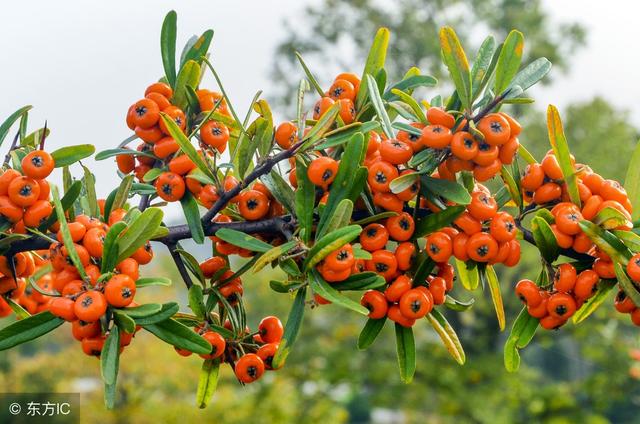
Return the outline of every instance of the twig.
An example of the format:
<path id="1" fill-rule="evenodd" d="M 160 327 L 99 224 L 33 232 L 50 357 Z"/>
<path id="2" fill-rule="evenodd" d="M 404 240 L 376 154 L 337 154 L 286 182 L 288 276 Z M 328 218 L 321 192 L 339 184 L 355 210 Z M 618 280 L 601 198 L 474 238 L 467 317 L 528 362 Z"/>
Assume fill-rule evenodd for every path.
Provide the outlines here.
<path id="1" fill-rule="evenodd" d="M 174 262 L 185 284 L 188 289 L 193 285 L 193 283 L 184 263 L 181 256 L 177 250 L 177 243 L 172 243 L 174 244 L 166 245 Z"/>
<path id="2" fill-rule="evenodd" d="M 19 130 L 18 132 L 15 136 L 9 150 L 6 155 L 4 160 L 3 167 L 6 167 L 9 163 L 11 159 L 11 152 L 16 149 L 20 134 Z"/>
<path id="3" fill-rule="evenodd" d="M 234 187 L 231 189 L 222 193 L 219 198 L 205 214 L 202 218 L 203 227 L 207 230 L 213 223 L 212 221 L 216 214 L 225 208 L 232 198 L 236 196 L 253 181 L 266 174 L 279 162 L 294 156 L 307 140 L 302 140 L 290 148 L 268 158 L 263 162 L 255 167 L 253 171 Z"/>

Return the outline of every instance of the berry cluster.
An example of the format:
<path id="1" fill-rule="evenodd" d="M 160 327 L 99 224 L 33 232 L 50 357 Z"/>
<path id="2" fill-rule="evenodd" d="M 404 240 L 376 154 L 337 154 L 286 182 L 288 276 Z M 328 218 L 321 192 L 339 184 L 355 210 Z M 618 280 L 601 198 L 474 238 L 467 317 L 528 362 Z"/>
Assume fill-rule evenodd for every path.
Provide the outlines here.
<path id="1" fill-rule="evenodd" d="M 624 290 L 620 289 L 615 298 L 614 306 L 618 312 L 629 314 L 633 325 L 640 326 L 640 309 L 626 293 Z M 640 253 L 637 253 L 629 260 L 626 269 L 628 275 L 636 286 L 640 285 Z"/>
<path id="2" fill-rule="evenodd" d="M 201 149 L 198 153 L 204 160 L 208 160 L 211 156 L 225 151 L 230 135 L 229 128 L 223 123 L 211 117 L 213 116 L 230 117 L 226 103 L 221 94 L 203 88 L 196 92 L 201 113 L 194 117 L 187 117 L 182 109 L 171 103 L 173 91 L 167 83 L 158 82 L 150 85 L 145 92 L 145 98 L 137 101 L 129 108 L 126 121 L 129 128 L 144 142 L 137 146 L 137 154 L 121 154 L 116 157 L 119 170 L 126 175 L 132 171 L 141 182 L 146 181 L 145 176 L 152 168 L 158 168 L 164 171 L 152 179 L 159 197 L 168 202 L 179 201 L 184 195 L 186 189 L 190 190 L 195 196 L 199 196 L 205 187 L 189 173 L 196 170 L 196 165 L 187 155 L 180 151 L 179 145 L 173 137 L 162 118 L 162 114 L 170 117 L 181 131 L 185 130 L 189 119 L 197 120 L 200 127 L 198 135 Z M 201 201 L 205 206 L 215 200 L 218 192 L 212 184 L 202 195 Z"/>
<path id="3" fill-rule="evenodd" d="M 434 306 L 443 304 L 446 298 L 446 294 L 453 289 L 454 277 L 454 269 L 449 263 L 439 263 L 437 273 L 428 276 L 424 282 L 419 284 L 413 280 L 407 275 L 403 274 L 394 279 L 386 288 L 384 292 L 376 290 L 369 290 L 364 293 L 361 299 L 361 304 L 371 311 L 368 316 L 373 319 L 387 318 L 404 327 L 412 327 L 418 319 L 422 318 L 432 311 Z"/>
<path id="4" fill-rule="evenodd" d="M 50 188 L 46 179 L 51 173 L 55 166 L 55 162 L 51 155 L 43 150 L 33 150 L 25 155 L 21 162 L 21 170 L 8 168 L 0 176 L 0 215 L 12 224 L 12 232 L 26 234 L 26 227 L 36 228 L 46 221 L 53 212 L 53 208 L 49 200 Z"/>
<path id="5" fill-rule="evenodd" d="M 590 298 L 594 296 L 600 276 L 593 270 L 586 269 L 578 273 L 573 265 L 569 263 L 563 263 L 557 267 L 552 284 L 548 287 L 540 287 L 530 280 L 524 279 L 519 281 L 515 288 L 516 295 L 520 298 L 527 308 L 529 315 L 540 320 L 540 325 L 544 328 L 549 330 L 558 328 L 565 324 L 570 317 Z"/>
<path id="6" fill-rule="evenodd" d="M 223 362 L 229 363 L 239 381 L 243 383 L 251 383 L 257 380 L 263 375 L 265 370 L 275 370 L 272 363 L 273 358 L 277 351 L 284 332 L 283 324 L 276 316 L 267 316 L 260 321 L 257 332 L 252 333 L 247 326 L 242 334 L 236 335 L 231 331 L 232 327 L 230 321 L 226 320 L 223 329 L 228 338 L 222 335 L 219 327 L 215 329 L 205 322 L 193 329 L 212 345 L 211 353 L 198 355 L 204 359 L 219 359 Z M 177 353 L 183 356 L 190 356 L 193 352 L 176 348 Z"/>
<path id="7" fill-rule="evenodd" d="M 498 205 L 496 201 L 482 184 L 476 184 L 476 188 L 471 195 L 472 200 L 465 210 L 454 222 L 454 227 L 446 227 L 428 236 L 426 250 L 430 257 L 436 262 L 447 262 L 452 255 L 457 259 L 465 262 L 470 260 L 479 263 L 497 264 L 502 263 L 510 267 L 515 266 L 520 260 L 520 242 L 516 240 L 517 228 L 513 217 L 506 212 L 498 211 Z"/>

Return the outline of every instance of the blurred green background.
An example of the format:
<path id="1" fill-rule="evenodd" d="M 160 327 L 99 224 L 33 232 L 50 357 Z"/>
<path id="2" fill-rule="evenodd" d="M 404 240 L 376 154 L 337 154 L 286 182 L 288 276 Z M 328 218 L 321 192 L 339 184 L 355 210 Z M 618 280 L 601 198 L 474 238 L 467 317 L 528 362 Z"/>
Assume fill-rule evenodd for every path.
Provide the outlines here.
<path id="1" fill-rule="evenodd" d="M 394 337 L 389 323 L 375 344 L 365 353 L 356 350 L 355 341 L 365 319 L 329 305 L 307 311 L 301 335 L 283 371 L 269 373 L 258 383 L 242 388 L 224 366 L 216 395 L 207 410 L 197 410 L 193 404 L 201 360 L 196 357 L 183 358 L 148 333 L 140 332 L 122 356 L 117 410 L 104 411 L 98 361 L 83 355 L 67 324 L 54 333 L 18 349 L 0 353 L 0 386 L 4 392 L 82 392 L 82 422 L 119 423 L 194 422 L 255 423 L 502 423 L 525 422 L 571 423 L 639 422 L 636 416 L 640 400 L 640 372 L 631 356 L 638 343 L 637 330 L 608 303 L 579 327 L 570 324 L 553 333 L 540 331 L 523 353 L 520 372 L 509 375 L 502 366 L 502 347 L 507 334 L 500 333 L 488 293 L 468 293 L 458 286 L 453 295 L 459 299 L 477 298 L 474 307 L 466 313 L 444 312 L 457 330 L 467 354 L 467 364 L 461 368 L 450 357 L 426 322 L 416 326 L 418 368 L 412 385 L 402 385 L 397 373 Z M 470 57 L 487 32 L 501 39 L 514 27 L 525 33 L 528 57 L 547 56 L 554 64 L 554 73 L 570 70 L 572 54 L 586 46 L 586 29 L 576 22 L 552 22 L 539 1 L 509 0 L 402 0 L 386 6 L 372 0 L 320 0 L 285 25 L 287 33 L 273 58 L 271 100 L 286 110 L 292 108 L 291 87 L 297 85 L 290 75 L 302 75 L 293 60 L 293 50 L 301 51 L 326 83 L 340 70 L 357 71 L 377 26 L 390 26 L 393 36 L 388 58 L 389 81 L 396 79 L 413 64 L 442 79 L 445 70 L 439 65 L 438 27 L 446 23 L 455 27 Z M 627 161 L 638 137 L 638 129 L 629 124 L 628 114 L 609 99 L 595 98 L 568 105 L 562 112 L 568 138 L 574 155 L 607 177 L 623 180 Z M 263 316 L 276 314 L 284 321 L 292 298 L 269 291 L 268 282 L 277 271 L 266 270 L 258 275 L 243 277 L 250 325 L 254 328 Z M 540 266 L 534 250 L 525 246 L 522 262 L 516 269 L 498 268 L 509 326 L 521 308 L 511 291 L 518 278 L 534 278 Z M 542 105 L 511 108 L 526 127 L 520 139 L 539 158 L 548 148 Z M 185 307 L 185 292 L 170 262 L 160 258 L 144 272 L 175 277 L 174 287 L 141 289 L 140 300 L 157 302 L 176 298 Z M 210 246 L 186 245 L 202 259 Z M 446 84 L 437 91 L 446 95 L 450 88 Z M 344 54 L 337 57 L 335 46 Z M 436 93 L 423 93 L 427 98 Z"/>

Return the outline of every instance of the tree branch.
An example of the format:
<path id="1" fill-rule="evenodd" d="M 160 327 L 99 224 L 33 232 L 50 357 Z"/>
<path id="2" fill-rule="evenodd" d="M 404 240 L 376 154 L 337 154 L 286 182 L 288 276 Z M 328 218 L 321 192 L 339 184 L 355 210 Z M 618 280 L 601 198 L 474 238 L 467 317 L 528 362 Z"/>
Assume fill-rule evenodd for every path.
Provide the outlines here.
<path id="1" fill-rule="evenodd" d="M 212 220 L 220 211 L 224 209 L 231 199 L 238 195 L 246 187 L 261 176 L 269 173 L 276 164 L 295 155 L 297 152 L 307 140 L 302 140 L 290 148 L 268 158 L 263 162 L 256 166 L 253 171 L 234 187 L 230 190 L 222 192 L 218 199 L 202 218 L 202 223 L 205 230 L 213 224 Z"/>
<path id="2" fill-rule="evenodd" d="M 177 250 L 177 243 L 172 243 L 174 244 L 166 245 L 174 262 L 188 290 L 193 284 L 193 283 L 184 263 L 181 256 Z"/>

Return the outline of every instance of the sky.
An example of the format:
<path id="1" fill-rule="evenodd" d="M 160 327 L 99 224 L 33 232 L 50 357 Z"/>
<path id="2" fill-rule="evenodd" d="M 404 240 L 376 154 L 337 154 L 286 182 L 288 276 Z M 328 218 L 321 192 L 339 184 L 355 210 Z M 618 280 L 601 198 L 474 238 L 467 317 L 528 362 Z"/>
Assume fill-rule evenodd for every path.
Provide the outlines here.
<path id="1" fill-rule="evenodd" d="M 246 1 L 195 0 L 169 1 L 127 1 L 93 2 L 64 0 L 60 1 L 32 1 L 10 2 L 3 6 L 3 21 L 0 27 L 0 51 L 3 62 L 0 68 L 0 121 L 25 103 L 35 106 L 29 117 L 32 130 L 39 127 L 47 120 L 52 132 L 47 142 L 50 149 L 73 144 L 92 143 L 98 151 L 112 148 L 131 134 L 123 120 L 128 106 L 143 96 L 144 88 L 163 74 L 159 50 L 159 35 L 162 19 L 169 9 L 178 11 L 178 46 L 192 35 L 213 27 L 212 61 L 234 103 L 239 110 L 245 110 L 257 90 L 269 91 L 269 72 L 273 59 L 273 50 L 283 35 L 283 20 L 297 17 L 308 0 Z M 556 77 L 553 86 L 532 91 L 538 107 L 543 108 L 550 102 L 559 106 L 601 95 L 630 110 L 633 122 L 640 127 L 640 84 L 635 83 L 640 57 L 634 50 L 636 40 L 640 39 L 640 27 L 635 21 L 640 3 L 612 0 L 605 9 L 601 3 L 572 0 L 543 0 L 554 19 L 580 21 L 588 28 L 588 45 L 577 54 L 570 74 Z M 97 175 L 99 196 L 106 196 L 117 184 L 112 159 L 101 163 L 87 162 Z M 212 88 L 213 82 L 208 74 L 204 84 Z"/>

